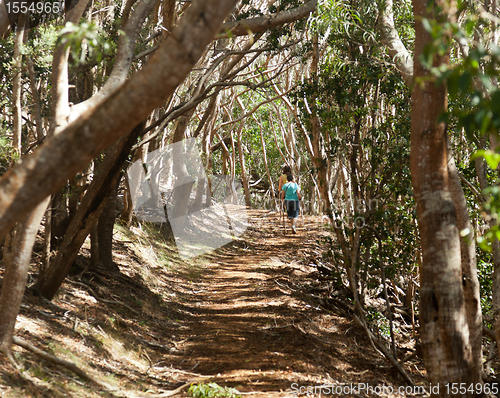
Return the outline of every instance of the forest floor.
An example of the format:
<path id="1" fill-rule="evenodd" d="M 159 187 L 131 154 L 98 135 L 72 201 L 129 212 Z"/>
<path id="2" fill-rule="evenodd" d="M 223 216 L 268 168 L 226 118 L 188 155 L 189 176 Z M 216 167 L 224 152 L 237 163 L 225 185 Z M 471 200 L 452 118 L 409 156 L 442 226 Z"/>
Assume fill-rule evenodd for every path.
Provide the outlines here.
<path id="1" fill-rule="evenodd" d="M 14 355 L 21 371 L 16 371 L 5 358 L 0 358 L 0 397 L 159 397 L 169 396 L 188 397 L 188 387 L 193 384 L 215 393 L 218 385 L 229 394 L 235 388 L 240 396 L 251 395 L 259 397 L 330 396 L 423 396 L 408 389 L 402 395 L 399 389 L 408 387 L 408 383 L 371 344 L 364 330 L 355 324 L 350 314 L 350 302 L 346 290 L 336 290 L 331 279 L 318 270 L 323 250 L 322 238 L 328 235 L 318 218 L 307 217 L 296 235 L 285 234 L 277 215 L 265 211 L 251 210 L 249 214 L 250 227 L 239 239 L 208 255 L 186 262 L 180 260 L 174 249 L 143 226 L 132 228 L 133 233 L 118 226 L 115 235 L 115 260 L 121 271 L 113 273 L 89 267 L 88 247 L 78 259 L 71 274 L 52 303 L 27 294 L 16 327 L 16 335 L 42 350 L 72 363 L 102 382 L 98 384 L 83 379 L 63 366 L 55 364 L 16 345 Z M 417 386 L 426 385 L 422 363 L 416 358 L 405 363 L 404 368 Z M 400 335 L 399 346 L 413 349 L 413 341 Z M 31 284 L 34 277 L 39 256 L 35 253 Z M 362 387 L 373 389 L 369 395 Z"/>

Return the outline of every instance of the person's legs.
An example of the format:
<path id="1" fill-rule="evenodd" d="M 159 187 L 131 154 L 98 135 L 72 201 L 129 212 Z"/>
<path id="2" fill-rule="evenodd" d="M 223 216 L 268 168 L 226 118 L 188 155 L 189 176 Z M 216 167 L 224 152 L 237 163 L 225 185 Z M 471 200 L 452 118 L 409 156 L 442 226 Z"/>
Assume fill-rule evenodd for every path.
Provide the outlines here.
<path id="1" fill-rule="evenodd" d="M 296 233 L 296 222 L 298 217 L 299 209 L 299 202 L 297 201 L 291 201 L 285 200 L 285 202 L 288 218 L 290 222 L 291 230 L 292 228 L 293 233 Z"/>
<path id="2" fill-rule="evenodd" d="M 295 201 L 292 202 L 293 206 L 293 212 L 291 220 L 291 225 L 293 233 L 296 233 L 296 222 L 298 217 L 299 209 L 299 202 Z"/>

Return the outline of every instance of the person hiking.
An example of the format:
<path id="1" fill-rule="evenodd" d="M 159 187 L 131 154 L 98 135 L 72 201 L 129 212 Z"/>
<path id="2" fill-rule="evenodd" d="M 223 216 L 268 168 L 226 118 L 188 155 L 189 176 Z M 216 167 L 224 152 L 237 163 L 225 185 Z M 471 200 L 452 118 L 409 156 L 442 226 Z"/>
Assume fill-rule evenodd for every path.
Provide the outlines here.
<path id="1" fill-rule="evenodd" d="M 290 166 L 286 165 L 283 168 L 283 174 L 280 176 L 279 181 L 279 188 L 278 192 L 282 193 L 281 192 L 282 188 L 285 183 L 287 183 L 287 174 L 291 173 L 291 169 Z"/>
<path id="2" fill-rule="evenodd" d="M 294 177 L 290 172 L 287 176 L 287 182 L 282 187 L 281 194 L 281 198 L 284 202 L 291 225 L 292 230 L 295 235 L 297 233 L 296 228 L 296 222 L 299 214 L 300 208 L 299 200 L 301 200 L 302 196 L 298 184 L 294 182 Z"/>

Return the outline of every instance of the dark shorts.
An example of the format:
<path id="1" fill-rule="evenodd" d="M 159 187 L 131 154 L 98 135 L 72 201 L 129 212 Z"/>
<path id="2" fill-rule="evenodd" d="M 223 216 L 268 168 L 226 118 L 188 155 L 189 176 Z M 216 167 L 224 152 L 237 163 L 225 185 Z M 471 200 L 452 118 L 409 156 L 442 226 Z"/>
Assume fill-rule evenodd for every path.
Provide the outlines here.
<path id="1" fill-rule="evenodd" d="M 299 201 L 294 201 L 286 200 L 284 201 L 286 212 L 287 210 L 288 218 L 291 219 L 296 218 L 298 217 L 300 208 Z"/>

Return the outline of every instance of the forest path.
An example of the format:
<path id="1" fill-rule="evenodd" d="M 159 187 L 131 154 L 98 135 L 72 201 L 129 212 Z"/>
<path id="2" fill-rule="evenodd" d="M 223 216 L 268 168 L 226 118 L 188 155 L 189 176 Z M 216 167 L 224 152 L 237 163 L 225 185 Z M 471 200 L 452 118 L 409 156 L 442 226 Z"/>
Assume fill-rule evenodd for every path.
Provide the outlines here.
<path id="1" fill-rule="evenodd" d="M 305 217 L 305 225 L 299 225 L 298 235 L 285 234 L 277 214 L 261 210 L 249 210 L 249 228 L 240 238 L 212 253 L 186 261 L 181 260 L 171 245 L 163 241 L 160 231 L 146 224 L 115 230 L 114 259 L 121 269 L 117 272 L 91 267 L 89 246 L 84 247 L 71 273 L 52 302 L 45 301 L 34 295 L 26 295 L 16 327 L 18 336 L 64 359 L 75 362 L 92 375 L 115 386 L 114 391 L 98 388 L 91 383 L 83 383 L 71 372 L 15 347 L 15 356 L 32 379 L 21 379 L 5 359 L 0 356 L 0 397 L 87 398 L 143 397 L 168 396 L 173 390 L 181 397 L 188 397 L 187 387 L 191 384 L 214 382 L 223 387 L 233 387 L 242 393 L 260 397 L 331 396 L 368 396 L 360 390 L 359 394 L 328 394 L 326 389 L 309 394 L 314 387 L 326 384 L 339 388 L 364 384 L 372 387 L 393 386 L 394 390 L 407 384 L 384 358 L 374 351 L 363 330 L 355 326 L 349 314 L 350 301 L 345 290 L 336 290 L 332 279 L 319 271 L 328 233 L 323 229 L 319 218 Z M 405 368 L 419 384 L 424 380 L 416 362 L 405 364 Z M 35 280 L 36 265 L 29 278 Z M 35 252 L 34 264 L 40 256 Z M 402 396 L 380 394 L 376 396 Z"/>
<path id="2" fill-rule="evenodd" d="M 355 327 L 351 320 L 321 307 L 321 298 L 329 295 L 329 283 L 323 279 L 315 264 L 321 257 L 319 240 L 327 234 L 320 230 L 318 219 L 306 216 L 305 225 L 299 224 L 298 235 L 285 234 L 277 214 L 254 210 L 250 214 L 250 227 L 241 239 L 209 256 L 198 275 L 181 278 L 178 282 L 185 285 L 183 297 L 183 311 L 191 314 L 181 322 L 182 326 L 174 338 L 180 342 L 175 345 L 184 355 L 171 356 L 169 363 L 175 368 L 208 376 L 207 381 L 215 381 L 220 385 L 234 387 L 240 392 L 253 393 L 260 397 L 286 397 L 297 396 L 300 386 L 305 393 L 306 388 L 326 384 L 339 385 L 365 383 L 373 386 L 398 383 L 398 378 L 389 367 L 382 371 L 373 369 L 385 363 L 373 352 L 362 330 Z"/>

